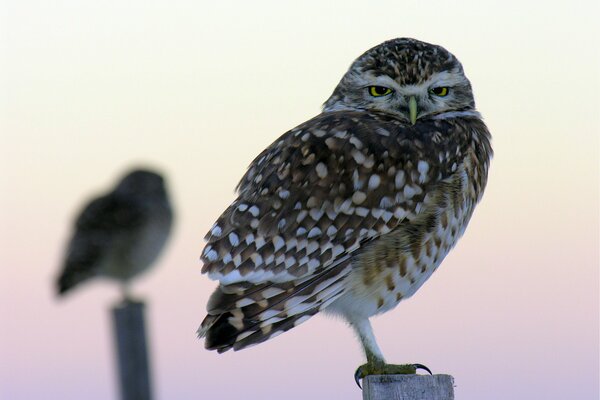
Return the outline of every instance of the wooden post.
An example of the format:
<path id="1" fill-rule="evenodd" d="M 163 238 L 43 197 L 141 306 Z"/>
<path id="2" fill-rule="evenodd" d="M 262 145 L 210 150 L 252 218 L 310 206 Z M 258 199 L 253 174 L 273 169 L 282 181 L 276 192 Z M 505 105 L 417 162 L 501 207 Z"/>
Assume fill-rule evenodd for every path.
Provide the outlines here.
<path id="1" fill-rule="evenodd" d="M 151 400 L 151 389 L 144 319 L 144 303 L 125 300 L 112 309 L 120 384 L 121 400 Z"/>
<path id="2" fill-rule="evenodd" d="M 441 375 L 372 375 L 368 376 L 363 379 L 363 400 L 454 400 L 454 381 L 452 376 L 439 374 Z"/>

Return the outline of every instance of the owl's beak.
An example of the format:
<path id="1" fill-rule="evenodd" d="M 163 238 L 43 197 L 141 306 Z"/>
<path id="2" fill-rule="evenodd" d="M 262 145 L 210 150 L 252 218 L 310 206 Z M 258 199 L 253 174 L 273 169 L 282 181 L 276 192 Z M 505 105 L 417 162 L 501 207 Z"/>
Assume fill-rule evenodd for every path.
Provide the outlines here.
<path id="1" fill-rule="evenodd" d="M 418 109 L 417 108 L 417 102 L 415 96 L 410 96 L 408 103 L 409 113 L 410 120 L 412 125 L 415 125 L 417 118 Z"/>

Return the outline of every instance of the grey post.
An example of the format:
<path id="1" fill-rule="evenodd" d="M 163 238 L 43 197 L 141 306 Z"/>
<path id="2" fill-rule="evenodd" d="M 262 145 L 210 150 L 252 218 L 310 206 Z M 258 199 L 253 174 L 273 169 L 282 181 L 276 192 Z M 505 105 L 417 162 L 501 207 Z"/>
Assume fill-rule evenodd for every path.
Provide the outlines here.
<path id="1" fill-rule="evenodd" d="M 438 375 L 374 375 L 366 376 L 363 380 L 363 400 L 454 400 L 454 381 L 452 376 L 440 374 Z"/>
<path id="2" fill-rule="evenodd" d="M 115 333 L 117 355 L 120 383 L 121 400 L 151 400 L 151 389 L 144 319 L 144 303 L 125 300 L 112 309 Z"/>

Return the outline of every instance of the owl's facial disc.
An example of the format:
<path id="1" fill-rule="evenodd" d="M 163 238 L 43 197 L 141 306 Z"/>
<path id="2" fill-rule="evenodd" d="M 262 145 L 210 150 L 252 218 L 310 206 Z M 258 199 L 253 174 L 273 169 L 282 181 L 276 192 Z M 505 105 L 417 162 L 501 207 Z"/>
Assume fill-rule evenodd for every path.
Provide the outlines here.
<path id="1" fill-rule="evenodd" d="M 379 111 L 393 114 L 400 120 L 413 125 L 423 118 L 448 118 L 459 115 L 477 114 L 469 81 L 464 74 L 460 62 L 450 53 L 441 47 L 410 39 L 396 39 L 382 44 L 368 51 L 356 60 L 342 79 L 332 95 L 324 105 L 324 111 L 350 110 Z"/>
<path id="2" fill-rule="evenodd" d="M 463 104 L 464 99 L 470 97 L 463 94 L 467 87 L 470 93 L 470 86 L 463 74 L 458 71 L 446 71 L 439 73 L 435 73 L 426 81 L 410 85 L 401 85 L 395 80 L 388 76 L 382 76 L 374 77 L 367 74 L 356 82 L 362 94 L 362 99 L 356 99 L 355 103 L 364 105 L 366 109 L 373 109 L 396 114 L 402 119 L 414 125 L 418 119 L 451 111 L 465 109 L 469 104 Z"/>

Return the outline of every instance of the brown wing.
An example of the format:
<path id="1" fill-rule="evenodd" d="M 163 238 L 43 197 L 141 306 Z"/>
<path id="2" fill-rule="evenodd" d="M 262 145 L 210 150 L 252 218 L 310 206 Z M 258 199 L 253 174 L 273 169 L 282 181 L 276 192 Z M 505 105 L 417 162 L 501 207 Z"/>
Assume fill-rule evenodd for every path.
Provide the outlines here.
<path id="1" fill-rule="evenodd" d="M 428 206 L 427 193 L 456 170 L 468 145 L 470 134 L 465 124 L 440 120 L 424 121 L 414 126 L 408 126 L 386 114 L 341 111 L 322 114 L 283 135 L 254 160 L 238 186 L 239 196 L 217 221 L 206 237 L 207 243 L 201 258 L 204 263 L 202 271 L 221 283 L 209 305 L 209 316 L 204 321 L 199 333 L 207 336 L 207 347 L 224 351 L 232 347 L 239 348 L 267 339 L 274 333 L 273 324 L 281 324 L 283 331 L 297 325 L 297 321 L 320 310 L 343 292 L 343 279 L 348 272 L 350 258 L 366 243 L 393 230 L 401 221 L 413 218 Z M 290 302 L 297 297 L 303 297 L 299 303 Z"/>

